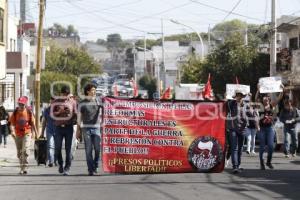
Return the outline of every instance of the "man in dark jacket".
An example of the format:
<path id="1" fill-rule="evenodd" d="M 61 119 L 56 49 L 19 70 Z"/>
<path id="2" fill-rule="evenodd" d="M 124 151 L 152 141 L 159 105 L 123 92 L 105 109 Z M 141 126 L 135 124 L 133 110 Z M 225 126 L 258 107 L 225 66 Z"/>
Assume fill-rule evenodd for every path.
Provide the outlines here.
<path id="1" fill-rule="evenodd" d="M 239 173 L 242 169 L 241 167 L 240 169 L 241 162 L 242 150 L 243 146 L 244 138 L 247 122 L 246 110 L 245 105 L 243 102 L 243 98 L 247 95 L 242 91 L 238 90 L 235 90 L 234 100 L 228 102 L 229 125 L 230 134 L 231 148 L 231 154 L 233 170 L 233 173 Z"/>
<path id="2" fill-rule="evenodd" d="M 294 158 L 295 157 L 298 144 L 297 137 L 295 129 L 296 127 L 296 123 L 300 121 L 300 119 L 297 110 L 292 106 L 292 102 L 291 100 L 287 100 L 284 104 L 284 107 L 280 113 L 280 121 L 284 123 L 284 152 L 286 157 L 288 158 L 290 156 L 290 152 Z M 290 134 L 291 138 L 291 148 L 290 150 L 290 145 L 288 139 L 288 134 Z"/>

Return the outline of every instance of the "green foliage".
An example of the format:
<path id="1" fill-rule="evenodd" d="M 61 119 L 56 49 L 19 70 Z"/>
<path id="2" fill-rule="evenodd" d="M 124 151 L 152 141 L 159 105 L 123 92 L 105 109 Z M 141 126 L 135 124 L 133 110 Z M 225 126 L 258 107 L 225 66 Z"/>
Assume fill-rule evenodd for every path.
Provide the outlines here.
<path id="1" fill-rule="evenodd" d="M 181 66 L 182 70 L 181 74 L 181 83 L 196 83 L 200 81 L 199 78 L 202 71 L 203 66 L 204 62 L 202 61 L 197 57 L 193 55 L 194 56 L 189 57 L 186 63 L 185 63 Z"/>
<path id="2" fill-rule="evenodd" d="M 141 77 L 139 81 L 139 84 L 142 88 L 143 89 L 147 90 L 148 92 L 149 99 L 153 99 L 154 95 L 155 91 L 156 93 L 157 87 L 156 79 L 149 76 L 150 75 L 146 75 L 142 77 Z"/>
<path id="3" fill-rule="evenodd" d="M 107 37 L 107 48 L 111 49 L 114 48 L 122 49 L 125 48 L 126 44 L 123 41 L 120 34 L 116 33 L 114 34 L 109 34 Z"/>
<path id="4" fill-rule="evenodd" d="M 96 43 L 99 45 L 107 45 L 106 40 L 102 39 L 97 39 Z"/>
<path id="5" fill-rule="evenodd" d="M 71 74 L 77 76 L 84 74 L 99 74 L 101 71 L 100 65 L 93 60 L 86 52 L 80 49 L 76 48 L 69 48 L 65 50 L 59 48 L 54 46 L 51 46 L 49 51 L 46 52 L 46 71 L 52 71 L 62 73 Z"/>
<path id="6" fill-rule="evenodd" d="M 62 25 L 58 23 L 54 23 L 53 26 L 52 26 L 45 30 L 51 35 L 65 37 L 78 36 L 78 32 L 73 25 L 69 25 L 66 27 L 65 27 Z"/>
<path id="7" fill-rule="evenodd" d="M 269 64 L 269 55 L 258 53 L 256 40 L 250 41 L 248 46 L 244 46 L 244 39 L 242 34 L 238 33 L 235 33 L 227 37 L 224 43 L 220 45 L 207 56 L 206 60 L 202 61 L 195 57 L 189 58 L 187 62 L 182 66 L 183 68 L 182 82 L 191 83 L 198 83 L 200 82 L 205 83 L 209 74 L 211 74 L 211 81 L 215 94 L 223 95 L 225 92 L 225 83 L 235 83 L 235 77 L 239 78 L 239 83 L 243 84 L 250 85 L 252 93 L 256 91 L 256 87 L 259 77 L 268 76 Z"/>
<path id="8" fill-rule="evenodd" d="M 41 102 L 49 102 L 49 100 L 51 96 L 51 86 L 53 83 L 53 95 L 58 96 L 61 88 L 64 84 L 54 84 L 57 81 L 65 81 L 71 84 L 73 90 L 70 92 L 76 95 L 76 88 L 77 80 L 76 76 L 70 74 L 66 74 L 57 72 L 43 71 L 41 75 Z"/>

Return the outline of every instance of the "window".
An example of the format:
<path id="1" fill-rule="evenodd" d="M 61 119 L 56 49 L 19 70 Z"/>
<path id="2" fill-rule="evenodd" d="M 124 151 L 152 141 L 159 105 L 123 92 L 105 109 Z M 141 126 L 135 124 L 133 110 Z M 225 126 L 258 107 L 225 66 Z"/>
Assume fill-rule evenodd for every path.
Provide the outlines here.
<path id="1" fill-rule="evenodd" d="M 290 38 L 289 43 L 290 50 L 294 50 L 298 49 L 298 38 L 296 37 L 294 38 Z"/>
<path id="2" fill-rule="evenodd" d="M 3 44 L 4 40 L 4 11 L 1 7 L 0 10 L 0 42 L 2 42 Z"/>

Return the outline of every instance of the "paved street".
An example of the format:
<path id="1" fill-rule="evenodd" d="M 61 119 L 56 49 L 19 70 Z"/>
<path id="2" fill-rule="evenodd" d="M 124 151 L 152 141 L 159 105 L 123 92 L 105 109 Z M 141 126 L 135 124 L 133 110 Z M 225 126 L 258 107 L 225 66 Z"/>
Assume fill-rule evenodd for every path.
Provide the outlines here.
<path id="1" fill-rule="evenodd" d="M 243 160 L 245 169 L 243 173 L 236 175 L 230 174 L 231 170 L 227 169 L 222 173 L 216 174 L 198 174 L 194 173 L 186 174 L 137 175 L 114 175 L 101 173 L 101 175 L 92 177 L 86 176 L 87 172 L 82 145 L 76 153 L 76 157 L 71 170 L 71 176 L 65 177 L 58 174 L 56 168 L 46 168 L 43 166 L 36 166 L 34 160 L 31 158 L 31 166 L 29 171 L 29 175 L 23 176 L 18 175 L 17 161 L 15 158 L 15 150 L 11 139 L 10 139 L 8 148 L 4 149 L 1 145 L 0 152 L 0 189 L 1 199 L 6 200 L 15 200 L 19 199 L 26 200 L 54 200 L 66 199 L 70 200 L 111 199 L 111 200 L 122 199 L 150 200 L 155 199 L 177 200 L 186 199 L 192 200 L 207 199 L 295 199 L 300 199 L 300 159 L 289 159 L 283 158 L 283 154 L 279 153 L 275 154 L 274 162 L 275 170 L 270 170 L 262 171 L 258 169 L 258 157 L 253 157 L 245 156 Z"/>

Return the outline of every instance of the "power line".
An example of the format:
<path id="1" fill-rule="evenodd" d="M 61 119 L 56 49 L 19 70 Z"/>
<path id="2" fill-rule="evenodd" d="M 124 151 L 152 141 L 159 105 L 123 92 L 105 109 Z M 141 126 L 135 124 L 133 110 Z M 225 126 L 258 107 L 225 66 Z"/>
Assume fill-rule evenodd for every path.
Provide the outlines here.
<path id="1" fill-rule="evenodd" d="M 122 24 L 116 23 L 103 17 L 99 15 L 97 15 L 93 13 L 89 13 L 89 12 L 89 11 L 84 8 L 83 8 L 79 6 L 68 2 L 68 3 L 74 7 L 75 7 L 81 10 L 85 10 L 88 14 L 93 15 L 97 17 L 102 19 L 102 20 L 115 25 L 128 29 L 133 30 L 140 32 L 146 33 L 145 32 L 144 30 L 140 30 L 132 27 L 127 26 L 124 24 Z"/>
<path id="2" fill-rule="evenodd" d="M 143 19 L 152 18 L 154 16 L 160 15 L 171 11 L 172 10 L 178 9 L 190 4 L 192 2 L 189 2 L 176 6 L 170 8 L 153 14 L 145 16 L 140 17 L 133 20 L 127 22 L 123 24 L 119 24 L 109 20 L 104 19 L 106 18 L 100 17 L 105 20 L 103 20 L 109 23 L 114 24 L 114 26 L 106 27 L 97 30 L 111 29 L 119 26 L 133 30 L 136 30 L 140 32 L 146 32 L 148 31 L 143 31 L 130 27 L 126 26 L 126 25 L 143 20 Z M 82 7 L 76 5 L 77 8 L 83 9 L 84 8 L 80 8 Z M 98 15 L 94 15 L 99 17 L 101 16 Z M 97 32 L 97 31 L 98 30 L 94 31 Z M 73 6 L 75 6 L 74 4 Z"/>
<path id="3" fill-rule="evenodd" d="M 202 5 L 203 6 L 213 9 L 221 11 L 221 12 L 230 13 L 237 16 L 243 17 L 245 18 L 254 20 L 262 22 L 263 20 L 256 18 L 240 14 L 235 12 L 231 12 L 227 10 L 221 8 L 217 8 L 217 7 L 206 4 L 195 0 L 190 0 L 191 2 Z"/>
<path id="4" fill-rule="evenodd" d="M 224 21 L 228 18 L 226 17 L 229 17 L 237 7 L 241 2 L 241 0 L 239 0 L 234 6 L 230 12 L 224 17 L 223 21 Z"/>

